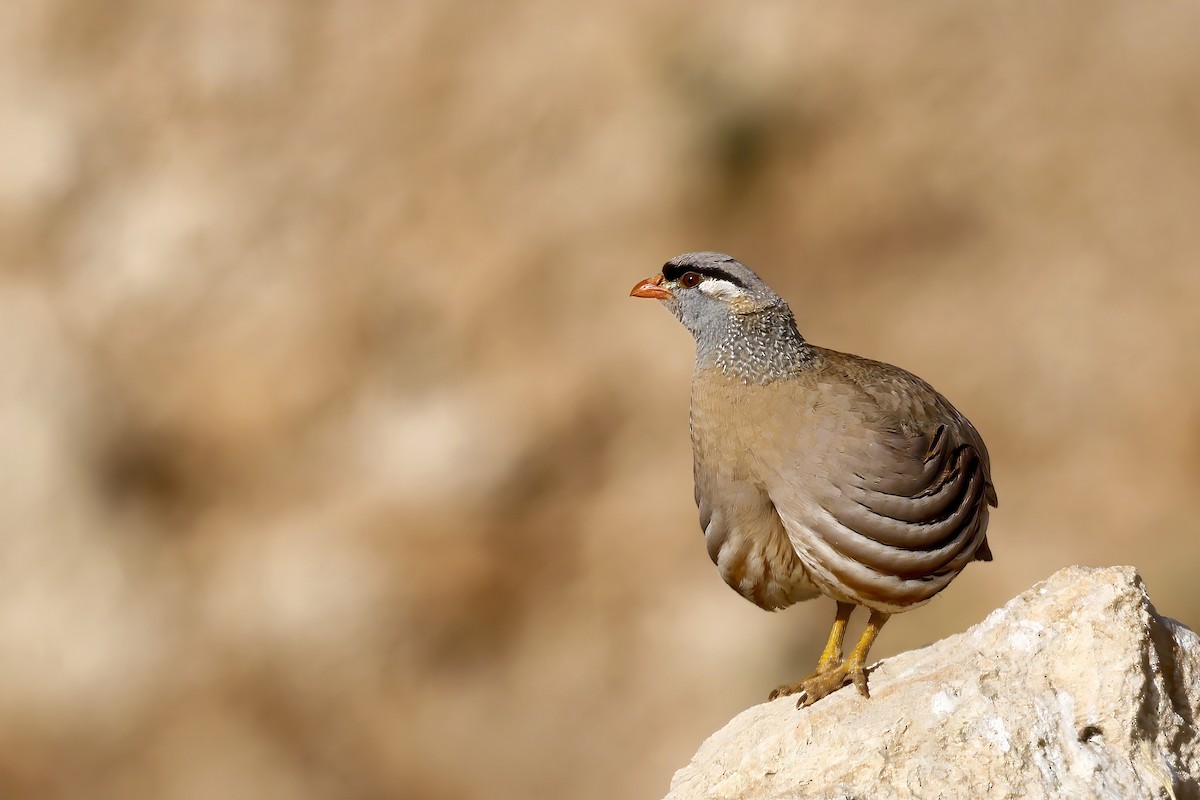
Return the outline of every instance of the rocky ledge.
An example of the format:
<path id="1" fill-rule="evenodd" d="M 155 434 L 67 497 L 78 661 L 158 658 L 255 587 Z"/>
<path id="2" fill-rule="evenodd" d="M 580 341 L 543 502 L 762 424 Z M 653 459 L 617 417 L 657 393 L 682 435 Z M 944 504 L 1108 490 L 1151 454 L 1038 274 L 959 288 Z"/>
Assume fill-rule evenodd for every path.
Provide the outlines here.
<path id="1" fill-rule="evenodd" d="M 846 689 L 801 711 L 791 697 L 749 708 L 709 738 L 673 780 L 667 800 L 831 798 L 1200 798 L 1200 746 L 1195 725 L 1200 714 L 1200 637 L 1181 623 L 1157 614 L 1134 567 L 1070 567 L 1031 588 L 965 632 L 881 662 L 870 672 L 871 700 Z"/>

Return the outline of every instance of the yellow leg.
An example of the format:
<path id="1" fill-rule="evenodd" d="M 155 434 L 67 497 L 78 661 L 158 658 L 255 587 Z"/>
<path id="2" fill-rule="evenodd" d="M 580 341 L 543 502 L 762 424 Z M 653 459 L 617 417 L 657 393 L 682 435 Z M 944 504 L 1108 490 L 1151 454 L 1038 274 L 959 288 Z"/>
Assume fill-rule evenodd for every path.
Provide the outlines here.
<path id="1" fill-rule="evenodd" d="M 843 659 L 843 644 L 847 625 L 855 605 L 838 601 L 834 622 L 826 644 L 814 673 L 798 682 L 783 685 L 774 690 L 769 696 L 770 700 L 804 691 L 805 684 L 817 677 L 841 666 Z"/>
<path id="2" fill-rule="evenodd" d="M 853 604 L 838 601 L 835 619 L 827 643 L 820 657 L 816 670 L 817 674 L 826 671 L 831 665 L 835 665 L 841 662 L 843 658 L 843 642 L 848 621 L 854 608 Z"/>
<path id="3" fill-rule="evenodd" d="M 889 618 L 889 614 L 873 610 L 870 615 L 868 623 L 845 665 L 848 672 L 861 695 L 869 698 L 865 669 L 867 656 L 880 630 Z"/>
<path id="4" fill-rule="evenodd" d="M 797 707 L 807 706 L 832 693 L 851 681 L 864 697 L 869 697 L 866 674 L 867 656 L 878 634 L 890 615 L 879 611 L 872 610 L 866 627 L 847 660 L 843 661 L 842 650 L 845 630 L 853 605 L 839 602 L 837 615 L 829 639 L 818 664 L 816 672 L 798 682 L 781 686 L 771 694 L 770 699 L 792 694 L 802 694 L 797 703 Z"/>

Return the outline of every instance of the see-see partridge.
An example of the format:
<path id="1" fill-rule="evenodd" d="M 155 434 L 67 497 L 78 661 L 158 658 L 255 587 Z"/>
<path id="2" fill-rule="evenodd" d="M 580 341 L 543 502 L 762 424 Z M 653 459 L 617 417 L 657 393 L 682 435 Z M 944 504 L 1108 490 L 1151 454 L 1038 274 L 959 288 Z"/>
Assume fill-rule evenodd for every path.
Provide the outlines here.
<path id="1" fill-rule="evenodd" d="M 986 536 L 989 508 L 997 504 L 986 447 L 972 424 L 924 380 L 898 367 L 809 344 L 800 334 L 788 304 L 748 267 L 724 253 L 689 253 L 670 260 L 657 277 L 639 282 L 630 295 L 661 300 L 693 335 L 697 346 L 690 407 L 696 501 L 708 552 L 725 582 L 757 606 L 772 611 L 824 594 L 838 602 L 834 625 L 813 675 L 774 690 L 770 698 L 800 693 L 798 705 L 809 705 L 851 682 L 867 697 L 866 660 L 872 643 L 889 616 L 924 604 L 944 588 L 973 560 L 992 560 Z M 870 609 L 868 625 L 847 659 L 843 657 L 843 640 L 848 619 L 856 605 Z"/>

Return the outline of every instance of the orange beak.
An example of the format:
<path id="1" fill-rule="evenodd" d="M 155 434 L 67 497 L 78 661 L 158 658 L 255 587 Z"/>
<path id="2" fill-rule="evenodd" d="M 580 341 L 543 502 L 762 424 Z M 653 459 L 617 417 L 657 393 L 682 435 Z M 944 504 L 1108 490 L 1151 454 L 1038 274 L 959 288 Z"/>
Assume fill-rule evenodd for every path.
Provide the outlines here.
<path id="1" fill-rule="evenodd" d="M 663 300 L 673 297 L 672 293 L 661 285 L 664 276 L 660 274 L 652 279 L 645 279 L 639 282 L 631 291 L 630 296 L 635 297 Z"/>

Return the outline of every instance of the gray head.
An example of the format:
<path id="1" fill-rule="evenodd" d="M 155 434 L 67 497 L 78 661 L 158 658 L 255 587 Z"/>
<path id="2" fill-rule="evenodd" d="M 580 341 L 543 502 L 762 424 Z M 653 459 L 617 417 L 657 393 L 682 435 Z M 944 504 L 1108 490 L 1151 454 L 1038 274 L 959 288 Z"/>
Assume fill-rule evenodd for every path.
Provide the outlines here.
<path id="1" fill-rule="evenodd" d="M 697 364 L 715 366 L 750 381 L 765 382 L 791 374 L 797 367 L 811 359 L 811 353 L 796 328 L 792 313 L 786 302 L 747 266 L 728 255 L 710 252 L 681 254 L 667 262 L 658 276 L 641 282 L 631 291 L 632 296 L 660 299 L 697 340 Z"/>

